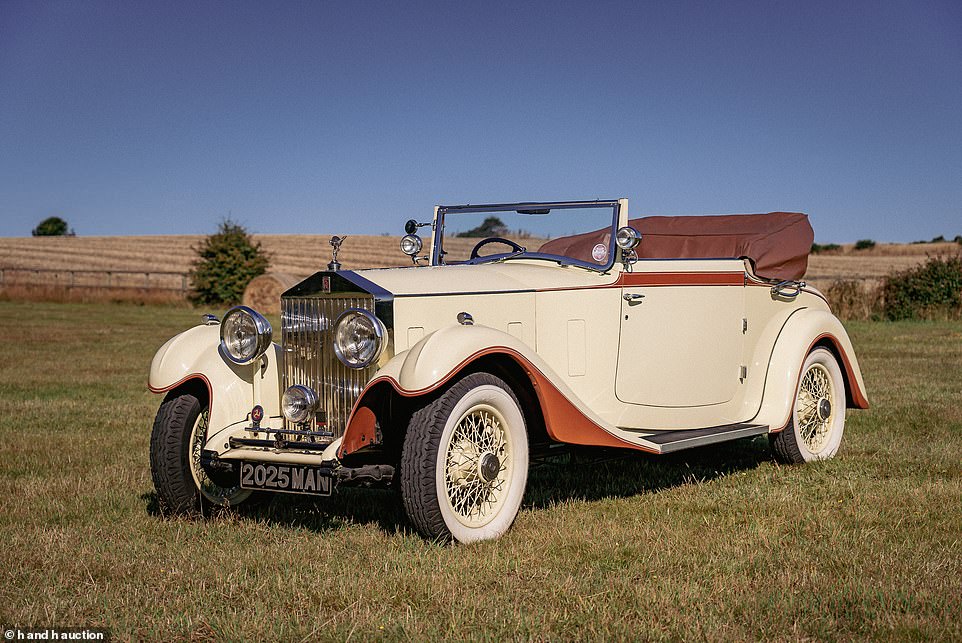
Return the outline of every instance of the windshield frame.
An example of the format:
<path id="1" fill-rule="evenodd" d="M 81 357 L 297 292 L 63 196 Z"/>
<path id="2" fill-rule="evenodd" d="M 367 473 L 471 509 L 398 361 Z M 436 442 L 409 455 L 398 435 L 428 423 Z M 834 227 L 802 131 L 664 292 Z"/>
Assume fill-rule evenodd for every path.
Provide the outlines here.
<path id="1" fill-rule="evenodd" d="M 463 205 L 436 206 L 431 265 L 437 266 L 445 265 L 443 248 L 445 216 L 450 213 L 463 213 L 470 214 L 507 211 L 549 209 L 581 209 L 610 207 L 612 211 L 612 219 L 610 229 L 612 239 L 616 238 L 620 216 L 621 202 L 617 200 L 596 200 L 590 201 L 544 202 L 526 202 L 495 204 Z M 491 258 L 486 261 L 475 263 L 486 263 L 519 259 L 538 259 L 556 262 L 562 265 L 573 265 L 603 273 L 609 272 L 615 264 L 618 251 L 616 244 L 612 244 L 607 263 L 603 265 L 580 260 L 571 257 L 527 251 L 518 255 L 515 251 L 485 256 Z M 468 262 L 457 262 L 458 266 Z"/>

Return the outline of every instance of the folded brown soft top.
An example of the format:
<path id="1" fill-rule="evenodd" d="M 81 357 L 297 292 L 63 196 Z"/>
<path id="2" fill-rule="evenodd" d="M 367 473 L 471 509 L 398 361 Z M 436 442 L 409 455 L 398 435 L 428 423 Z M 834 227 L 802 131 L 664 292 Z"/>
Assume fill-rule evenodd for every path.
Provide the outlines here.
<path id="1" fill-rule="evenodd" d="M 692 216 L 650 216 L 630 220 L 629 224 L 642 234 L 642 240 L 636 251 L 640 259 L 679 258 L 749 258 L 757 276 L 775 280 L 801 279 L 806 272 L 808 256 L 814 237 L 807 215 L 800 213 L 774 212 L 766 214 L 751 214 Z M 576 257 L 591 255 L 591 250 L 596 244 L 608 242 L 609 231 L 605 230 L 551 240 L 540 247 L 539 252 Z"/>

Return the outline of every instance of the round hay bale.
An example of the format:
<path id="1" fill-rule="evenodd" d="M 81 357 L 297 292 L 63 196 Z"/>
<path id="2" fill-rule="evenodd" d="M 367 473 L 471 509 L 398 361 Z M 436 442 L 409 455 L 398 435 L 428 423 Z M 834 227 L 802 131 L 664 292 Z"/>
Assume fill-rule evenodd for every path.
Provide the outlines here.
<path id="1" fill-rule="evenodd" d="M 242 300 L 243 304 L 265 314 L 280 314 L 280 295 L 303 279 L 286 273 L 276 272 L 268 272 L 251 280 L 244 291 Z"/>

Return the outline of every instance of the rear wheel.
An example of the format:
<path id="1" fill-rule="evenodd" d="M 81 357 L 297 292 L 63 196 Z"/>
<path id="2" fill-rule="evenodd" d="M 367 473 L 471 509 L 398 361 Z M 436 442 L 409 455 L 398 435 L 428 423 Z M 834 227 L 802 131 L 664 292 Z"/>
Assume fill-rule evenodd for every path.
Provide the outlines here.
<path id="1" fill-rule="evenodd" d="M 238 505 L 250 497 L 251 491 L 243 489 L 239 485 L 225 487 L 214 483 L 202 468 L 200 462 L 201 453 L 206 439 L 209 414 L 209 408 L 192 394 L 168 395 L 158 411 L 151 435 L 150 451 L 151 473 L 161 509 L 168 513 L 189 514 L 198 511 L 204 503 L 222 506 Z"/>
<path id="2" fill-rule="evenodd" d="M 524 417 L 517 398 L 505 382 L 487 372 L 465 376 L 437 399 L 414 414 L 409 425 L 402 451 L 401 474 L 402 497 L 407 514 L 419 531 L 429 538 L 467 542 L 498 538 L 511 526 L 518 512 L 525 489 L 528 469 L 528 445 Z"/>
<path id="3" fill-rule="evenodd" d="M 817 348 L 810 353 L 804 362 L 793 406 L 790 425 L 770 438 L 774 454 L 779 461 L 792 464 L 832 458 L 837 452 L 843 435 L 845 418 L 845 385 L 842 372 L 833 354 L 825 348 Z"/>

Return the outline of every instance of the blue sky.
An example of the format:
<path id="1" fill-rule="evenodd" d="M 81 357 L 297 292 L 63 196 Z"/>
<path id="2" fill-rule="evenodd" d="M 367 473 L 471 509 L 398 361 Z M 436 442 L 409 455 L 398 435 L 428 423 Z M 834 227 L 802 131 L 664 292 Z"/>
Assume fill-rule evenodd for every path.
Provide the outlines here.
<path id="1" fill-rule="evenodd" d="M 406 218 L 427 216 L 435 203 L 629 197 L 632 215 L 788 211 L 809 212 L 819 241 L 907 241 L 962 234 L 962 4 L 956 0 L 904 2 L 743 2 L 439 3 L 0 0 L 0 236 L 25 236 L 44 216 L 61 215 L 82 235 L 208 233 L 228 214 L 257 233 L 400 233 Z"/>

